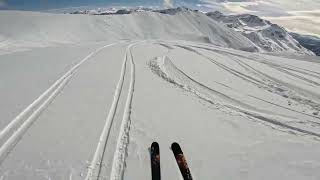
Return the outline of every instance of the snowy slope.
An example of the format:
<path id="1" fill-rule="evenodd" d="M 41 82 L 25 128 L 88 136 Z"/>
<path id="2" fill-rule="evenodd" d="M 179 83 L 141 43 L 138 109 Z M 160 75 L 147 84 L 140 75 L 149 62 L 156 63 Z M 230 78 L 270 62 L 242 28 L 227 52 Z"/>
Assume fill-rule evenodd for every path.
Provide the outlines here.
<path id="1" fill-rule="evenodd" d="M 59 14 L 48 14 L 35 12 L 13 11 L 1 11 L 0 20 L 1 24 L 5 24 L 5 26 L 1 26 L 0 31 L 1 42 L 0 43 L 0 53 L 9 53 L 12 51 L 23 51 L 33 47 L 44 47 L 83 42 L 102 41 L 108 39 L 117 39 L 105 28 L 104 19 L 99 19 L 84 15 L 80 15 L 76 16 Z"/>
<path id="2" fill-rule="evenodd" d="M 0 46 L 0 52 L 9 52 L 12 50 L 16 51 L 18 49 L 23 50 L 29 47 L 45 47 L 60 44 L 110 40 L 115 39 L 166 39 L 170 40 L 175 39 L 203 42 L 209 42 L 221 46 L 250 51 L 257 51 L 256 47 L 246 38 L 216 22 L 201 13 L 196 13 L 185 10 L 180 12 L 173 16 L 169 15 L 152 12 L 142 12 L 129 15 L 97 16 L 61 14 L 46 14 L 31 12 L 1 11 L 0 22 L 7 25 L 0 28 L 0 35 L 1 39 Z M 10 19 L 17 19 L 11 22 Z"/>
<path id="3" fill-rule="evenodd" d="M 257 16 L 248 14 L 236 15 L 225 15 L 217 11 L 213 12 L 207 13 L 208 16 L 219 22 L 226 24 L 226 26 L 235 30 L 241 33 L 264 51 L 267 52 L 285 52 L 301 54 L 310 55 L 314 55 L 312 52 L 306 49 L 299 44 L 284 28 L 272 23 L 269 21 L 262 19 Z"/>
<path id="4" fill-rule="evenodd" d="M 10 47 L 2 41 L 2 54 L 0 58 L 0 179 L 22 179 L 33 180 L 52 179 L 93 180 L 100 179 L 122 180 L 132 179 L 151 180 L 149 146 L 154 141 L 160 142 L 162 179 L 182 179 L 170 147 L 171 143 L 175 141 L 179 142 L 185 154 L 194 179 L 229 179 L 264 180 L 275 179 L 296 180 L 305 179 L 316 180 L 320 178 L 320 142 L 320 61 L 319 57 L 281 57 L 240 50 L 251 46 L 250 42 L 239 33 L 234 32 L 203 15 L 192 12 L 180 12 L 173 15 L 149 12 L 136 13 L 118 16 L 57 15 L 27 12 L 11 12 L 5 11 L 0 13 L 1 24 L 7 24 L 4 28 L 0 27 L 1 37 L 12 43 Z M 25 42 L 23 46 L 18 42 Z"/>

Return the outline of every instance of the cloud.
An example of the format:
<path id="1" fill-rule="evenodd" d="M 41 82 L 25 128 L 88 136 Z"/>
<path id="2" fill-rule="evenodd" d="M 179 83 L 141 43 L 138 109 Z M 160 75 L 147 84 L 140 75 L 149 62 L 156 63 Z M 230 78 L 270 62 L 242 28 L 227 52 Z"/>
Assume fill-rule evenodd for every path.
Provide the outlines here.
<path id="1" fill-rule="evenodd" d="M 199 3 L 208 5 L 209 4 L 216 6 L 216 4 L 220 4 L 223 5 L 224 9 L 235 13 L 249 13 L 253 11 L 257 11 L 258 15 L 262 14 L 264 15 L 268 14 L 272 15 L 272 14 L 276 13 L 275 17 L 281 14 L 286 16 L 288 11 L 302 11 L 319 10 L 320 5 L 320 1 L 318 0 L 317 1 L 313 0 L 280 0 L 282 1 L 276 0 L 197 0 L 200 2 Z"/>
<path id="2" fill-rule="evenodd" d="M 175 6 L 173 4 L 175 3 L 173 1 L 175 0 L 164 0 L 163 2 L 163 6 L 166 8 L 172 8 Z"/>
<path id="3" fill-rule="evenodd" d="M 257 6 L 258 4 L 258 2 L 236 2 L 232 1 L 231 3 L 231 1 L 229 2 L 224 3 L 224 7 L 229 10 L 236 13 L 253 13 L 254 11 L 248 9 L 248 7 L 253 6 Z"/>
<path id="4" fill-rule="evenodd" d="M 217 4 L 221 5 L 220 11 L 234 14 L 251 13 L 268 13 L 272 14 L 276 11 L 280 11 L 277 7 L 273 6 L 273 4 L 267 1 L 259 0 L 198 0 L 202 3 L 206 5 L 204 6 L 210 7 L 208 6 L 213 5 L 218 8 Z M 283 11 L 282 8 L 281 11 Z"/>
<path id="5" fill-rule="evenodd" d="M 272 17 L 264 17 L 262 18 L 267 19 L 274 23 L 281 25 L 285 27 L 291 31 L 304 34 L 314 35 L 320 37 L 320 18 L 319 20 L 320 14 L 320 10 L 302 10 L 300 11 L 288 11 L 288 15 L 286 16 Z"/>
<path id="6" fill-rule="evenodd" d="M 287 28 L 292 31 L 299 32 L 307 34 L 311 34 L 320 36 L 320 9 L 319 11 L 320 4 L 320 0 L 255 0 L 198 0 L 196 5 L 200 10 L 207 11 L 213 11 L 217 10 L 222 12 L 226 14 L 240 14 L 247 13 L 257 15 Z"/>

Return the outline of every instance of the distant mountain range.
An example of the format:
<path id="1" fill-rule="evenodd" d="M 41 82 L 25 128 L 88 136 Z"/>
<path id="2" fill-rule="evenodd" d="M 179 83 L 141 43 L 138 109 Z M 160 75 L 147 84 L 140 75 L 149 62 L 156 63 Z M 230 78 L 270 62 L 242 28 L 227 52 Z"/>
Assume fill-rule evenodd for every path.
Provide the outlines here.
<path id="1" fill-rule="evenodd" d="M 262 52 L 284 52 L 300 54 L 313 55 L 320 55 L 320 38 L 309 36 L 302 35 L 295 33 L 291 33 L 286 30 L 282 27 L 276 24 L 274 24 L 257 16 L 248 14 L 234 15 L 225 15 L 220 12 L 216 11 L 214 12 L 205 13 L 207 16 L 216 21 L 225 25 L 229 28 L 241 34 L 247 38 Z M 156 10 L 148 8 L 138 7 L 140 8 L 122 9 L 108 9 L 76 11 L 70 14 L 81 14 L 104 15 L 128 14 L 147 11 L 150 12 L 155 12 L 164 14 L 173 15 L 183 11 L 191 11 L 195 13 L 203 13 L 196 10 L 192 10 L 187 8 L 182 7 L 167 9 Z"/>
<path id="2" fill-rule="evenodd" d="M 300 54 L 308 54 L 312 55 L 313 53 L 300 45 L 298 41 L 290 35 L 290 33 L 282 27 L 281 27 L 276 24 L 274 24 L 269 21 L 262 19 L 257 16 L 248 14 L 234 15 L 225 15 L 217 11 L 213 12 L 207 13 L 208 16 L 215 20 L 224 24 L 228 27 L 240 33 L 252 41 L 256 45 L 265 52 L 296 52 Z"/>

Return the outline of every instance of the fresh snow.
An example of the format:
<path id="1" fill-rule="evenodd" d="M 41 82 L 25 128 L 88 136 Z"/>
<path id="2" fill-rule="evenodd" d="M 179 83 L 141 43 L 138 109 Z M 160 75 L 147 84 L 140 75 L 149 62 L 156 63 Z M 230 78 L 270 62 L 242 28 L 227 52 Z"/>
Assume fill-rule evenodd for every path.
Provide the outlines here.
<path id="1" fill-rule="evenodd" d="M 262 52 L 270 52 L 293 53 L 305 55 L 314 55 L 312 52 L 303 47 L 292 37 L 290 33 L 285 30 L 284 28 L 272 23 L 269 21 L 262 19 L 257 16 L 248 14 L 234 15 L 225 15 L 217 11 L 207 13 L 208 16 L 215 20 L 224 24 L 228 27 L 233 29 L 238 32 L 239 32 L 253 42 L 256 46 L 260 48 Z"/>
<path id="2" fill-rule="evenodd" d="M 0 27 L 0 115 L 0 179 L 58 179 L 83 180 L 110 179 L 114 180 L 129 179 L 151 180 L 151 173 L 149 149 L 152 142 L 157 141 L 160 146 L 162 179 L 182 179 L 181 175 L 170 147 L 173 142 L 179 143 L 185 155 L 194 179 L 241 179 L 252 180 L 261 179 L 316 180 L 320 178 L 320 142 L 320 58 L 313 56 L 299 56 L 278 52 L 281 56 L 261 53 L 255 44 L 246 37 L 204 14 L 182 9 L 175 13 L 169 14 L 154 12 L 139 12 L 123 15 L 93 16 L 89 15 L 54 14 L 14 11 L 0 11 L 0 23 L 5 25 Z"/>

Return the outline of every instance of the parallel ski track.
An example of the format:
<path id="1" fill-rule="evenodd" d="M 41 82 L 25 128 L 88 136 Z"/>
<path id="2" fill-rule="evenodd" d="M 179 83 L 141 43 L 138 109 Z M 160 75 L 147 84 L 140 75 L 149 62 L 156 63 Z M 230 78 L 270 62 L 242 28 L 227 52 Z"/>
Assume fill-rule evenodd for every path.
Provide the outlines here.
<path id="1" fill-rule="evenodd" d="M 42 94 L 27 107 L 10 122 L 0 133 L 0 143 L 2 143 L 0 149 L 0 165 L 14 147 L 23 136 L 25 133 L 32 125 L 37 119 L 40 114 L 45 110 L 54 99 L 62 90 L 73 76 L 80 66 L 90 59 L 96 54 L 102 50 L 106 48 L 114 45 L 119 43 L 114 43 L 105 45 L 95 50 L 88 55 L 70 69 L 62 76 L 56 81 Z"/>
<path id="2" fill-rule="evenodd" d="M 131 44 L 128 48 L 128 52 L 130 56 L 131 68 L 131 76 L 129 89 L 127 97 L 123 116 L 122 123 L 120 128 L 120 132 L 117 143 L 116 150 L 114 156 L 112 168 L 111 173 L 110 180 L 122 180 L 123 178 L 126 165 L 126 160 L 128 153 L 129 138 L 129 134 L 131 122 L 131 117 L 130 119 L 132 104 L 135 81 L 135 65 L 133 57 L 131 50 L 136 43 L 135 44 Z"/>
<path id="3" fill-rule="evenodd" d="M 103 129 L 99 139 L 97 147 L 92 160 L 88 169 L 87 174 L 85 179 L 88 180 L 99 179 L 104 157 L 106 153 L 106 148 L 110 133 L 111 128 L 113 123 L 118 106 L 119 100 L 121 95 L 124 82 L 127 65 L 128 58 L 130 58 L 131 68 L 130 80 L 130 84 L 127 97 L 120 129 L 115 152 L 113 162 L 110 179 L 122 179 L 124 173 L 125 167 L 125 162 L 127 155 L 127 149 L 129 142 L 129 133 L 131 121 L 130 117 L 131 111 L 131 107 L 133 96 L 135 80 L 135 65 L 131 51 L 132 47 L 138 43 L 138 42 L 131 44 L 127 47 L 121 69 L 120 77 L 113 97 L 113 101 L 110 109 Z"/>

